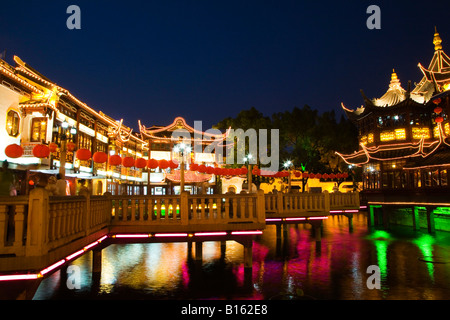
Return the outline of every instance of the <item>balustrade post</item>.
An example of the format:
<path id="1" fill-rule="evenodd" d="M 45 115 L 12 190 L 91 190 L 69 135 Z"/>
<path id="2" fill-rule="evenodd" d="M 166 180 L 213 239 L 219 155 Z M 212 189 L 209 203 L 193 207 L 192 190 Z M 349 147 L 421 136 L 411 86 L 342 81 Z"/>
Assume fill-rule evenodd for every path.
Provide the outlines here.
<path id="1" fill-rule="evenodd" d="M 88 236 L 89 234 L 90 228 L 92 227 L 91 218 L 91 205 L 90 200 L 91 202 L 91 195 L 87 192 L 82 195 L 85 197 L 85 211 L 84 215 L 82 212 L 82 215 L 84 219 L 84 228 L 85 236 Z"/>
<path id="2" fill-rule="evenodd" d="M 41 256 L 47 253 L 48 233 L 48 225 L 49 219 L 48 215 L 49 211 L 49 196 L 47 190 L 41 187 L 38 187 L 30 191 L 29 197 L 27 231 L 27 235 L 26 256 Z"/>
<path id="3" fill-rule="evenodd" d="M 257 191 L 257 198 L 256 202 L 257 220 L 259 223 L 265 223 L 266 214 L 265 209 L 265 198 L 264 191 L 260 189 L 258 190 Z"/>
<path id="4" fill-rule="evenodd" d="M 185 191 L 182 191 L 180 195 L 180 214 L 181 222 L 183 225 L 187 225 L 189 222 L 189 218 L 188 214 L 189 212 L 189 203 L 188 198 L 189 192 Z"/>
<path id="5" fill-rule="evenodd" d="M 326 189 L 323 193 L 324 197 L 324 210 L 326 214 L 329 214 L 330 210 L 330 195 L 328 191 Z"/>
<path id="6" fill-rule="evenodd" d="M 283 198 L 284 194 L 282 192 L 278 192 L 277 195 L 277 213 L 280 214 L 284 213 L 285 211 L 283 200 Z"/>
<path id="7" fill-rule="evenodd" d="M 15 237 L 14 246 L 19 246 L 20 248 L 23 244 L 23 240 L 24 222 L 24 214 L 25 206 L 23 205 L 17 205 L 16 207 L 15 222 Z"/>
<path id="8" fill-rule="evenodd" d="M 7 210 L 8 206 L 6 205 L 0 205 L 0 247 L 6 245 L 7 237 L 8 223 L 8 219 Z"/>

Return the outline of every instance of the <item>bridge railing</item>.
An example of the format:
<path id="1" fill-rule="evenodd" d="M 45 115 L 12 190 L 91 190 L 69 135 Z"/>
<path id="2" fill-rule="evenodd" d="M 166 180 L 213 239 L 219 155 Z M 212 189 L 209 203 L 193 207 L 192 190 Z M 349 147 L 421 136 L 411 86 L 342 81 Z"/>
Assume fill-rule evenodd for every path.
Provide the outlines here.
<path id="1" fill-rule="evenodd" d="M 359 209 L 360 207 L 360 196 L 359 192 L 355 192 L 341 193 L 337 192 L 339 193 L 330 193 L 330 208 L 331 210 L 342 209 Z"/>
<path id="2" fill-rule="evenodd" d="M 308 212 L 311 213 L 329 213 L 330 209 L 329 193 L 325 191 L 322 193 L 281 193 L 265 195 L 265 209 L 266 213 L 278 215 L 294 215 Z"/>
<path id="3" fill-rule="evenodd" d="M 0 254 L 9 255 L 24 255 L 25 251 L 24 240 L 25 242 L 26 228 L 25 230 L 29 202 L 28 200 L 28 196 L 18 196 L 16 197 L 0 197 Z"/>
<path id="4" fill-rule="evenodd" d="M 193 229 L 197 226 L 201 226 L 201 229 L 216 230 L 220 229 L 225 230 L 232 224 L 247 224 L 248 228 L 255 227 L 260 227 L 265 223 L 264 198 L 263 191 L 256 194 L 250 194 L 200 195 L 191 195 L 184 193 L 178 196 L 108 196 L 111 202 L 112 214 L 112 226 L 129 226 L 128 230 L 132 230 L 131 226 L 169 226 L 173 228 L 179 226 L 179 231 L 187 231 Z"/>

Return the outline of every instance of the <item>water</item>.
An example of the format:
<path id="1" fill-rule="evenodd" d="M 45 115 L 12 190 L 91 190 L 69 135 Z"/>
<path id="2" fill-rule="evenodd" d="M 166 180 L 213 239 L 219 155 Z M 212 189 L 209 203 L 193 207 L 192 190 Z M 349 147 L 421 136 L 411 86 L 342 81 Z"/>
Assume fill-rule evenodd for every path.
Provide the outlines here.
<path id="1" fill-rule="evenodd" d="M 186 243 L 163 243 L 112 245 L 103 250 L 101 275 L 93 278 L 91 271 L 92 253 L 88 253 L 72 263 L 81 271 L 81 288 L 70 290 L 67 286 L 67 271 L 63 269 L 43 280 L 33 299 L 272 299 L 297 297 L 323 299 L 450 299 L 450 233 L 437 231 L 435 235 L 429 235 L 425 230 L 413 231 L 411 227 L 394 226 L 388 231 L 367 228 L 366 213 L 354 214 L 354 231 L 349 231 L 347 217 L 334 216 L 324 221 L 321 247 L 316 246 L 311 225 L 290 225 L 283 241 L 277 243 L 275 226 L 268 226 L 264 233 L 255 240 L 253 248 L 253 268 L 250 275 L 245 272 L 243 266 L 243 246 L 233 241 L 227 241 L 225 254 L 221 254 L 220 242 L 204 242 L 203 247 L 203 261 L 200 266 L 192 260 Z M 370 275 L 366 270 L 371 264 L 380 267 L 381 289 L 369 289 L 366 283 Z"/>

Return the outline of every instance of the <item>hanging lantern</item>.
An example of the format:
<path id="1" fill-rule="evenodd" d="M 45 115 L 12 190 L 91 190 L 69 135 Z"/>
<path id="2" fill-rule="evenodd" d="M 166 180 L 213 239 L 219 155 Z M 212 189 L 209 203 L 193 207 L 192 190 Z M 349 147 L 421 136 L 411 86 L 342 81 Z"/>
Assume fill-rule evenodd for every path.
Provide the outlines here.
<path id="1" fill-rule="evenodd" d="M 153 169 L 154 169 L 158 168 L 158 164 L 159 165 L 157 160 L 155 159 L 149 159 L 148 162 L 148 168 Z"/>
<path id="2" fill-rule="evenodd" d="M 162 159 L 158 161 L 158 164 L 159 168 L 163 169 L 163 170 L 168 168 L 169 166 L 169 162 L 167 160 L 163 159 Z"/>
<path id="3" fill-rule="evenodd" d="M 8 145 L 5 149 L 5 153 L 7 157 L 12 158 L 20 158 L 23 154 L 24 150 L 23 149 L 20 145 L 14 144 L 10 144 L 12 145 Z"/>
<path id="4" fill-rule="evenodd" d="M 110 156 L 109 160 L 109 164 L 113 166 L 117 166 L 122 164 L 122 158 L 118 155 L 113 155 L 111 156 Z"/>
<path id="5" fill-rule="evenodd" d="M 298 178 L 302 175 L 301 174 L 299 171 L 295 171 L 294 174 L 295 177 Z"/>
<path id="6" fill-rule="evenodd" d="M 322 174 L 319 173 L 315 175 L 316 180 L 317 179 L 321 179 L 322 178 Z"/>
<path id="7" fill-rule="evenodd" d="M 309 173 L 309 178 L 312 179 L 316 178 L 315 177 L 315 174 L 311 173 L 310 175 Z"/>
<path id="8" fill-rule="evenodd" d="M 87 149 L 78 149 L 76 153 L 76 158 L 80 160 L 89 160 L 91 157 L 91 151 Z"/>
<path id="9" fill-rule="evenodd" d="M 343 173 L 343 175 L 342 175 L 344 179 L 348 178 L 349 174 L 348 176 L 348 173 Z"/>
<path id="10" fill-rule="evenodd" d="M 252 175 L 260 175 L 260 170 L 256 165 L 252 170 Z"/>
<path id="11" fill-rule="evenodd" d="M 434 109 L 434 113 L 439 114 L 444 110 L 440 107 L 437 107 Z"/>
<path id="12" fill-rule="evenodd" d="M 339 179 L 343 178 L 342 177 L 342 175 L 343 174 L 340 173 L 336 174 L 336 178 Z"/>
<path id="13" fill-rule="evenodd" d="M 442 121 L 444 120 L 443 117 L 439 116 L 435 118 L 435 122 L 438 123 L 444 122 Z"/>
<path id="14" fill-rule="evenodd" d="M 302 178 L 305 179 L 309 177 L 309 174 L 305 172 L 303 173 L 302 174 Z"/>
<path id="15" fill-rule="evenodd" d="M 213 173 L 216 175 L 221 175 L 221 168 L 217 167 L 215 167 Z"/>
<path id="16" fill-rule="evenodd" d="M 248 172 L 248 168 L 244 166 L 242 168 L 241 166 L 240 173 L 242 175 L 246 175 Z"/>
<path id="17" fill-rule="evenodd" d="M 50 148 L 49 150 L 48 146 L 40 144 L 35 146 L 32 151 L 33 155 L 38 158 L 46 158 L 48 157 L 50 153 Z"/>
<path id="18" fill-rule="evenodd" d="M 171 169 L 175 169 L 178 168 L 178 163 L 173 160 L 170 160 L 169 162 L 169 166 Z"/>
<path id="19" fill-rule="evenodd" d="M 328 174 L 326 173 L 322 175 L 322 178 L 326 180 L 330 178 Z"/>
<path id="20" fill-rule="evenodd" d="M 142 158 L 138 158 L 137 160 L 136 158 L 135 164 L 136 168 L 142 169 L 146 167 L 147 166 L 147 162 L 146 160 Z"/>
<path id="21" fill-rule="evenodd" d="M 133 157 L 125 157 L 122 162 L 123 166 L 129 168 L 134 166 L 135 165 L 135 161 Z"/>
<path id="22" fill-rule="evenodd" d="M 76 146 L 77 145 L 73 142 L 67 142 L 66 147 L 67 151 L 72 152 L 75 150 Z"/>
<path id="23" fill-rule="evenodd" d="M 205 173 L 206 171 L 206 166 L 202 164 L 203 165 L 199 165 L 197 169 L 198 172 L 201 173 Z"/>
<path id="24" fill-rule="evenodd" d="M 49 149 L 51 153 L 53 153 L 57 152 L 58 145 L 57 144 L 52 142 L 52 143 L 49 144 Z"/>
<path id="25" fill-rule="evenodd" d="M 439 98 L 434 100 L 433 99 L 433 103 L 437 105 L 440 103 L 441 103 L 441 98 Z"/>
<path id="26" fill-rule="evenodd" d="M 190 170 L 193 171 L 197 171 L 198 169 L 198 164 L 196 164 L 192 162 L 191 162 L 190 166 Z"/>
<path id="27" fill-rule="evenodd" d="M 107 154 L 104 152 L 95 152 L 92 157 L 93 161 L 96 163 L 100 163 L 102 164 L 107 162 L 108 158 Z"/>
<path id="28" fill-rule="evenodd" d="M 208 174 L 213 174 L 214 172 L 214 168 L 209 166 L 207 168 L 206 166 L 205 172 Z"/>
<path id="29" fill-rule="evenodd" d="M 333 173 L 332 172 L 329 176 L 330 179 L 335 179 L 336 177 L 337 176 Z"/>

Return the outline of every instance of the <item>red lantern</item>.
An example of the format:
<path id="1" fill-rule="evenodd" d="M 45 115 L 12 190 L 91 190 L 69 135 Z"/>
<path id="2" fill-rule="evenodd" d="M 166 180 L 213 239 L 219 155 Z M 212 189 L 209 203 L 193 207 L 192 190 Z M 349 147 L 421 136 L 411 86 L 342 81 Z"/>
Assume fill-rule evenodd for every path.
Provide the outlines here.
<path id="1" fill-rule="evenodd" d="M 196 164 L 192 162 L 190 165 L 190 170 L 193 171 L 197 171 L 198 169 L 198 164 Z"/>
<path id="2" fill-rule="evenodd" d="M 104 152 L 95 152 L 92 158 L 95 163 L 102 163 L 102 164 L 107 162 L 108 157 L 106 153 Z"/>
<path id="3" fill-rule="evenodd" d="M 333 173 L 332 172 L 329 176 L 330 179 L 335 179 L 336 177 L 337 176 Z"/>
<path id="4" fill-rule="evenodd" d="M 437 105 L 440 103 L 441 103 L 441 98 L 439 98 L 434 100 L 433 99 L 433 103 Z"/>
<path id="5" fill-rule="evenodd" d="M 348 173 L 343 173 L 343 175 L 342 175 L 344 179 L 348 178 L 349 174 L 348 176 Z"/>
<path id="6" fill-rule="evenodd" d="M 315 175 L 316 180 L 317 179 L 321 179 L 322 177 L 323 176 L 319 173 Z"/>
<path id="7" fill-rule="evenodd" d="M 309 174 L 305 172 L 303 173 L 302 174 L 302 178 L 304 179 L 309 177 Z"/>
<path id="8" fill-rule="evenodd" d="M 67 151 L 72 152 L 75 150 L 76 146 L 77 145 L 73 142 L 67 142 L 66 147 Z"/>
<path id="9" fill-rule="evenodd" d="M 201 173 L 205 173 L 206 171 L 206 166 L 202 164 L 203 165 L 199 165 L 197 169 L 197 171 Z"/>
<path id="10" fill-rule="evenodd" d="M 342 175 L 343 174 L 340 173 L 336 174 L 336 178 L 339 179 L 343 178 L 342 177 Z"/>
<path id="11" fill-rule="evenodd" d="M 217 167 L 215 168 L 214 169 L 214 174 L 217 175 L 221 175 L 221 168 Z"/>
<path id="12" fill-rule="evenodd" d="M 36 145 L 33 149 L 32 151 L 34 156 L 38 158 L 46 158 L 48 157 L 50 153 L 50 148 L 49 150 L 48 146 L 44 145 L 40 144 L 42 145 Z"/>
<path id="13" fill-rule="evenodd" d="M 170 160 L 169 162 L 169 166 L 171 169 L 175 169 L 178 168 L 178 163 L 173 160 Z"/>
<path id="14" fill-rule="evenodd" d="M 152 169 L 156 169 L 158 166 L 158 161 L 154 159 L 149 159 L 148 162 L 148 168 Z"/>
<path id="15" fill-rule="evenodd" d="M 316 178 L 315 177 L 315 174 L 311 173 L 310 175 L 309 173 L 309 178 L 312 179 Z"/>
<path id="16" fill-rule="evenodd" d="M 52 142 L 52 143 L 49 144 L 49 149 L 51 153 L 53 153 L 57 151 L 58 146 L 57 144 Z"/>
<path id="17" fill-rule="evenodd" d="M 444 110 L 440 107 L 436 107 L 434 110 L 434 112 L 437 114 L 439 114 Z"/>
<path id="18" fill-rule="evenodd" d="M 12 158 L 20 158 L 23 154 L 24 150 L 23 149 L 20 145 L 14 144 L 10 144 L 12 145 L 8 145 L 5 149 L 5 153 L 7 157 Z"/>
<path id="19" fill-rule="evenodd" d="M 135 164 L 136 168 L 142 169 L 146 167 L 147 166 L 147 162 L 146 160 L 142 158 L 138 158 L 137 160 L 136 158 Z"/>
<path id="20" fill-rule="evenodd" d="M 329 175 L 326 173 L 322 175 L 322 178 L 326 180 L 329 179 Z"/>
<path id="21" fill-rule="evenodd" d="M 207 168 L 206 166 L 205 172 L 208 174 L 213 174 L 214 172 L 214 167 L 212 167 L 208 166 Z"/>
<path id="22" fill-rule="evenodd" d="M 125 157 L 122 162 L 123 166 L 129 168 L 134 166 L 135 165 L 135 161 L 134 158 L 130 157 Z"/>
<path id="23" fill-rule="evenodd" d="M 80 160 L 89 160 L 91 157 L 91 151 L 87 149 L 78 149 L 76 153 L 76 158 Z"/>
<path id="24" fill-rule="evenodd" d="M 118 155 L 113 155 L 111 156 L 110 156 L 109 160 L 109 164 L 113 166 L 117 166 L 122 164 L 122 158 Z"/>
<path id="25" fill-rule="evenodd" d="M 443 117 L 439 116 L 435 118 L 435 122 L 438 123 L 444 122 L 442 121 L 444 120 Z"/>
<path id="26" fill-rule="evenodd" d="M 260 175 L 260 170 L 256 165 L 252 170 L 252 175 Z"/>
<path id="27" fill-rule="evenodd" d="M 162 159 L 158 161 L 159 168 L 163 169 L 163 170 L 168 168 L 169 166 L 169 162 L 167 160 L 163 159 Z"/>
<path id="28" fill-rule="evenodd" d="M 296 178 L 299 178 L 301 175 L 302 174 L 298 171 L 295 171 L 294 174 Z"/>
<path id="29" fill-rule="evenodd" d="M 244 166 L 242 168 L 241 166 L 240 173 L 242 175 L 246 175 L 248 172 L 248 168 Z"/>

